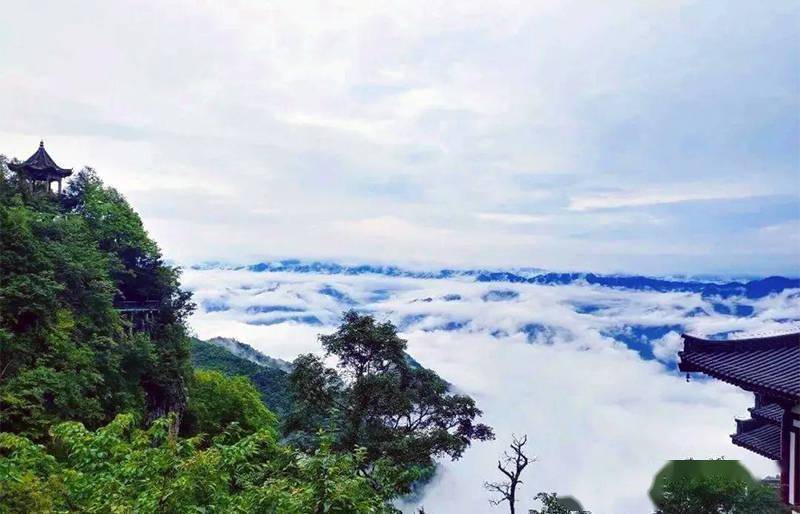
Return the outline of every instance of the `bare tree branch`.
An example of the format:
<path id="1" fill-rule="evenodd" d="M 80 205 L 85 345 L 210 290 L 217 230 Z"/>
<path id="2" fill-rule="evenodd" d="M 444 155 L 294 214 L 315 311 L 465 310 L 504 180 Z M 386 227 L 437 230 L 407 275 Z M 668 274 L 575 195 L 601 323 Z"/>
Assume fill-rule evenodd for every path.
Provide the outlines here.
<path id="1" fill-rule="evenodd" d="M 529 458 L 524 452 L 524 447 L 527 442 L 527 435 L 523 435 L 521 439 L 512 435 L 512 443 L 510 444 L 511 454 L 505 451 L 503 460 L 497 462 L 497 469 L 508 479 L 501 482 L 486 482 L 483 486 L 496 496 L 488 501 L 493 505 L 498 505 L 504 502 L 508 502 L 510 511 L 510 514 L 515 514 L 516 502 L 516 490 L 518 485 L 523 483 L 521 479 L 521 474 L 530 462 L 535 462 L 535 458 Z"/>

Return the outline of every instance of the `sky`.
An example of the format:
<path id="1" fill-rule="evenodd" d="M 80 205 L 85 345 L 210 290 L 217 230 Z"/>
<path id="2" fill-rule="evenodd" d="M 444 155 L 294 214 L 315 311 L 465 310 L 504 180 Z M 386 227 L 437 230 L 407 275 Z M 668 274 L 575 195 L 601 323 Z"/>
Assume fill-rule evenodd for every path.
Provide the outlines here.
<path id="1" fill-rule="evenodd" d="M 790 1 L 445 2 L 432 0 L 396 2 L 138 1 L 62 1 L 4 2 L 0 53 L 0 153 L 23 159 L 35 151 L 40 138 L 61 167 L 94 166 L 106 182 L 124 192 L 170 260 L 182 263 L 216 260 L 242 263 L 282 257 L 467 266 L 522 266 L 606 272 L 800 275 L 800 5 Z"/>
<path id="2" fill-rule="evenodd" d="M 470 395 L 484 414 L 481 420 L 494 428 L 496 441 L 474 443 L 457 463 L 443 459 L 434 480 L 417 496 L 402 503 L 405 512 L 416 514 L 419 505 L 432 513 L 503 513 L 508 507 L 491 508 L 482 483 L 500 479 L 495 463 L 514 435 L 529 435 L 529 455 L 537 458 L 525 473 L 517 507 L 520 513 L 539 506 L 532 499 L 539 490 L 573 495 L 595 514 L 640 514 L 653 511 L 647 496 L 654 475 L 669 459 L 739 459 L 757 478 L 778 473 L 776 463 L 731 444 L 730 435 L 735 429 L 734 418 L 747 419 L 754 396 L 734 386 L 695 374 L 689 382 L 674 368 L 683 330 L 703 337 L 734 330 L 741 336 L 799 330 L 800 297 L 797 288 L 757 299 L 704 297 L 698 293 L 634 291 L 579 284 L 554 286 L 476 281 L 468 276 L 443 280 L 392 277 L 376 274 L 353 275 L 276 272 L 218 269 L 187 269 L 183 280 L 199 306 L 189 321 L 199 338 L 234 337 L 273 357 L 291 361 L 302 352 L 322 353 L 316 334 L 333 333 L 343 310 L 351 307 L 397 325 L 412 357 L 450 383 L 453 391 Z M 752 307 L 752 315 L 737 318 L 714 306 L 715 302 Z"/>

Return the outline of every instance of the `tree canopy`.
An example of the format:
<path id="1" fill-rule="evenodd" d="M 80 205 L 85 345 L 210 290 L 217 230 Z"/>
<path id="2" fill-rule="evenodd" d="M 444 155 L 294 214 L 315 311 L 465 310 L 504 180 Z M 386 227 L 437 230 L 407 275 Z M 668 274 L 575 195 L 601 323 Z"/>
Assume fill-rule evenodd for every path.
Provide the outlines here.
<path id="1" fill-rule="evenodd" d="M 182 412 L 185 405 L 185 387 L 191 373 L 184 322 L 192 307 L 189 294 L 180 290 L 178 270 L 163 264 L 157 245 L 147 236 L 140 219 L 118 192 L 103 185 L 93 170 L 82 170 L 68 186 L 63 201 L 43 195 L 30 194 L 0 161 L 4 170 L 0 179 L 0 364 L 0 424 L 7 430 L 41 440 L 46 437 L 48 427 L 61 420 L 76 420 L 94 428 L 110 421 L 120 411 L 137 411 L 152 420 L 171 411 Z M 124 318 L 113 308 L 116 300 L 149 298 L 160 307 L 146 329 L 131 326 L 138 321 Z"/>
<path id="2" fill-rule="evenodd" d="M 248 434 L 261 430 L 277 431 L 277 418 L 267 408 L 261 400 L 259 392 L 245 376 L 227 377 L 220 372 L 196 370 L 191 384 L 187 412 L 181 429 L 189 434 L 201 433 L 212 436 L 221 434 L 234 422 Z"/>
<path id="3" fill-rule="evenodd" d="M 93 432 L 76 422 L 67 422 L 54 426 L 51 431 L 56 451 L 49 451 L 23 437 L 6 433 L 0 434 L 0 513 L 25 512 L 59 513 L 63 512 L 212 513 L 278 513 L 289 512 L 347 514 L 393 512 L 365 478 L 355 473 L 363 454 L 334 454 L 324 436 L 316 452 L 304 454 L 278 444 L 273 431 L 261 430 L 229 443 L 223 435 L 205 449 L 200 438 L 176 439 L 170 435 L 172 420 L 163 417 L 145 430 L 138 428 L 132 415 L 120 415 L 108 425 Z"/>
<path id="4" fill-rule="evenodd" d="M 336 358 L 338 371 L 326 367 L 319 357 L 309 354 L 301 356 L 295 361 L 290 381 L 293 398 L 293 409 L 286 422 L 286 430 L 291 439 L 301 444 L 320 427 L 328 428 L 336 436 L 334 447 L 343 450 L 365 448 L 367 463 L 385 459 L 397 465 L 430 468 L 436 458 L 446 456 L 457 460 L 473 440 L 486 440 L 494 437 L 491 428 L 475 420 L 482 414 L 470 397 L 450 393 L 448 384 L 431 370 L 410 366 L 406 353 L 406 341 L 399 337 L 393 323 L 376 321 L 373 317 L 352 311 L 345 313 L 341 326 L 332 334 L 320 336 L 320 342 L 328 355 Z"/>
<path id="5" fill-rule="evenodd" d="M 776 489 L 765 485 L 727 476 L 712 475 L 711 476 L 685 477 L 666 480 L 664 484 L 663 495 L 657 503 L 657 514 L 780 514 L 790 512 L 779 500 Z"/>

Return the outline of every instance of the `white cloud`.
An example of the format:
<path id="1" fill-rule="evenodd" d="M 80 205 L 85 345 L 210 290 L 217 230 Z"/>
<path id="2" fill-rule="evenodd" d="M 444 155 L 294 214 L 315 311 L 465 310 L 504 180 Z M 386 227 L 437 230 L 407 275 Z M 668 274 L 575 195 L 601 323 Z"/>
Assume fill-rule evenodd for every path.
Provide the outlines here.
<path id="1" fill-rule="evenodd" d="M 426 280 L 375 275 L 336 275 L 215 270 L 187 270 L 184 279 L 198 303 L 224 304 L 229 310 L 206 313 L 201 307 L 190 322 L 201 337 L 234 336 L 270 355 L 290 360 L 300 353 L 320 350 L 315 335 L 333 330 L 343 310 L 353 306 L 401 325 L 412 355 L 466 393 L 474 397 L 498 435 L 496 442 L 475 444 L 460 461 L 446 464 L 418 503 L 431 512 L 491 512 L 482 483 L 496 478 L 494 463 L 513 433 L 528 433 L 531 451 L 540 457 L 528 472 L 520 509 L 533 507 L 532 496 L 541 489 L 575 495 L 595 513 L 639 514 L 650 509 L 646 495 L 652 476 L 668 459 L 725 457 L 741 459 L 756 475 L 775 474 L 774 463 L 731 445 L 729 437 L 736 417 L 746 416 L 752 396 L 724 383 L 697 379 L 687 384 L 683 375 L 670 367 L 681 344 L 678 328 L 646 340 L 635 327 L 681 327 L 692 334 L 707 335 L 734 330 L 746 334 L 800 327 L 784 320 L 797 318 L 798 298 L 794 290 L 756 300 L 733 298 L 725 301 L 753 306 L 753 315 L 739 318 L 715 312 L 713 300 L 691 293 L 627 291 L 578 284 L 566 286 L 474 282 L 470 279 Z M 643 360 L 638 353 L 612 337 L 613 332 L 626 329 L 633 342 L 651 348 L 656 360 Z M 313 327 L 292 319 L 270 325 L 252 324 L 313 316 L 321 324 Z M 486 301 L 490 291 L 506 292 L 500 301 Z M 291 307 L 288 313 L 274 307 Z"/>
<path id="2" fill-rule="evenodd" d="M 534 224 L 548 221 L 551 218 L 547 216 L 540 216 L 523 214 L 505 213 L 478 213 L 476 216 L 479 220 L 488 221 L 506 224 Z"/>
<path id="3" fill-rule="evenodd" d="M 426 240 L 430 241 L 448 232 L 438 229 L 427 229 L 395 216 L 382 216 L 380 217 L 361 219 L 352 221 L 335 223 L 335 228 L 350 235 L 369 239 L 377 238 L 403 242 L 409 241 L 420 242 Z"/>
<path id="4" fill-rule="evenodd" d="M 387 129 L 391 127 L 386 127 L 387 122 L 382 123 L 367 119 L 344 118 L 328 117 L 298 113 L 293 113 L 283 118 L 289 124 L 345 131 L 354 133 L 361 137 L 378 141 L 388 142 Z"/>
<path id="5" fill-rule="evenodd" d="M 740 458 L 757 473 L 775 473 L 774 465 L 730 444 L 729 437 L 735 415 L 741 415 L 753 399 L 719 383 L 686 383 L 680 377 L 666 373 L 632 355 L 616 351 L 581 352 L 568 347 L 531 345 L 516 338 L 493 342 L 484 335 L 409 334 L 411 354 L 474 397 L 497 432 L 497 441 L 473 446 L 461 461 L 445 464 L 443 471 L 419 503 L 434 512 L 492 512 L 482 482 L 498 478 L 494 464 L 514 433 L 528 434 L 530 450 L 539 460 L 529 468 L 519 495 L 522 512 L 534 505 L 532 498 L 539 491 L 556 491 L 577 496 L 591 512 L 630 514 L 649 512 L 650 506 L 645 496 L 654 475 L 667 460 L 685 458 Z"/>
<path id="6" fill-rule="evenodd" d="M 177 0 L 170 2 L 17 2 L 4 12 L 10 22 L 0 36 L 3 63 L 0 83 L 3 153 L 25 158 L 42 138 L 62 166 L 95 165 L 105 180 L 127 194 L 170 258 L 187 261 L 269 255 L 404 260 L 491 265 L 533 265 L 553 268 L 632 269 L 652 273 L 697 271 L 784 272 L 793 264 L 786 246 L 764 245 L 755 256 L 732 253 L 741 240 L 772 240 L 758 228 L 797 221 L 797 211 L 763 196 L 749 218 L 732 228 L 725 213 L 708 217 L 708 230 L 692 231 L 696 215 L 672 209 L 655 216 L 646 209 L 712 198 L 734 206 L 751 195 L 782 194 L 797 197 L 795 120 L 798 98 L 792 79 L 797 45 L 792 45 L 799 10 L 792 3 L 772 2 L 767 9 L 719 2 L 641 3 L 614 2 L 576 7 L 562 2 L 429 2 L 332 4 L 314 1 L 272 3 L 238 0 L 220 5 Z M 362 220 L 399 218 L 426 232 L 410 256 L 408 240 L 343 240 L 339 228 Z M 229 198 L 234 215 L 189 223 L 198 208 L 212 193 Z M 660 220 L 658 232 L 649 222 L 606 223 L 596 210 L 623 206 L 636 210 L 630 220 Z M 178 190 L 195 201 L 176 201 L 171 212 L 153 207 Z M 281 213 L 272 220 L 247 220 L 244 206 Z"/>
<path id="7" fill-rule="evenodd" d="M 622 192 L 608 192 L 601 194 L 574 197 L 570 199 L 569 209 L 576 211 L 657 205 L 695 201 L 726 200 L 732 200 L 749 198 L 760 195 L 760 191 L 766 191 L 762 186 L 742 185 L 732 185 L 721 187 L 714 187 L 713 185 L 697 183 L 688 183 L 669 186 L 668 190 L 650 190 L 644 188 Z"/>
<path id="8" fill-rule="evenodd" d="M 677 353 L 683 348 L 683 341 L 680 334 L 677 332 L 671 331 L 659 339 L 653 342 L 653 352 L 656 358 L 665 362 L 678 362 L 678 357 Z"/>

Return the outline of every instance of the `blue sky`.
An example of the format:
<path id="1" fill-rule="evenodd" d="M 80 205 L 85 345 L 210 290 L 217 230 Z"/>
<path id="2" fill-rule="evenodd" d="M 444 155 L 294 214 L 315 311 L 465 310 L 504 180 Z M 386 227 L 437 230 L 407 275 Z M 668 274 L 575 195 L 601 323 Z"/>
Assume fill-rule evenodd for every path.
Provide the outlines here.
<path id="1" fill-rule="evenodd" d="M 470 2 L 336 3 L 252 1 L 219 3 L 179 2 L 49 2 L 8 5 L 4 12 L 9 22 L 0 35 L 1 153 L 25 159 L 42 137 L 61 166 L 91 165 L 130 199 L 170 258 L 183 262 L 213 259 L 244 261 L 286 256 L 426 264 L 522 266 L 653 273 L 800 274 L 800 43 L 797 2 Z"/>

